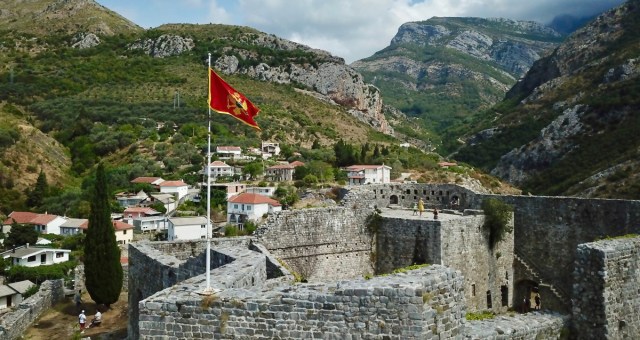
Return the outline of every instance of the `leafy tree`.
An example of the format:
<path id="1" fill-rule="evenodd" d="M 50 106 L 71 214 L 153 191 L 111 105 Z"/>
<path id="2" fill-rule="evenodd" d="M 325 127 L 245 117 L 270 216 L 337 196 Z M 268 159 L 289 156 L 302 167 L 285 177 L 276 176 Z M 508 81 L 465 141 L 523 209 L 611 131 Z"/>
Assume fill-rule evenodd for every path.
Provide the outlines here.
<path id="1" fill-rule="evenodd" d="M 48 186 L 46 177 L 45 173 L 41 170 L 38 177 L 34 188 L 27 193 L 27 205 L 31 207 L 38 207 L 42 205 L 44 200 L 47 196 L 48 192 Z"/>
<path id="2" fill-rule="evenodd" d="M 353 146 L 347 143 L 346 143 L 341 139 L 334 145 L 334 149 L 336 160 L 336 166 L 340 167 L 345 166 L 354 165 L 357 161 L 354 150 Z"/>
<path id="3" fill-rule="evenodd" d="M 483 201 L 482 206 L 485 216 L 485 220 L 483 228 L 489 232 L 489 245 L 492 250 L 498 242 L 502 241 L 507 233 L 511 233 L 513 230 L 513 226 L 508 225 L 512 215 L 513 207 L 495 198 L 491 198 Z"/>
<path id="4" fill-rule="evenodd" d="M 33 226 L 29 225 L 25 225 L 19 224 L 14 220 L 11 226 L 11 229 L 6 238 L 4 244 L 6 248 L 12 248 L 18 246 L 25 245 L 26 243 L 33 244 L 37 242 L 38 237 L 38 233 Z"/>
<path id="5" fill-rule="evenodd" d="M 150 208 L 151 208 L 163 214 L 167 212 L 167 210 L 163 203 L 159 202 L 157 202 L 152 204 L 151 203 Z"/>
<path id="6" fill-rule="evenodd" d="M 315 139 L 313 142 L 311 149 L 312 149 L 316 150 L 321 148 L 321 147 L 320 143 L 318 139 Z"/>
<path id="7" fill-rule="evenodd" d="M 85 277 L 87 290 L 94 301 L 98 304 L 104 304 L 108 307 L 118 300 L 122 286 L 123 272 L 120 262 L 120 251 L 117 245 L 114 230 L 110 216 L 109 196 L 104 166 L 101 162 L 97 167 L 95 185 L 91 202 L 91 211 L 89 219 L 89 226 L 85 240 Z"/>
<path id="8" fill-rule="evenodd" d="M 295 171 L 293 175 L 293 179 L 296 180 L 302 180 L 306 175 L 310 174 L 310 170 L 308 166 L 304 165 L 305 166 L 299 166 L 295 168 Z"/>
<path id="9" fill-rule="evenodd" d="M 258 175 L 262 173 L 263 169 L 263 164 L 260 162 L 254 162 L 247 164 L 244 166 L 242 171 L 244 175 L 246 175 L 251 179 L 255 179 Z"/>

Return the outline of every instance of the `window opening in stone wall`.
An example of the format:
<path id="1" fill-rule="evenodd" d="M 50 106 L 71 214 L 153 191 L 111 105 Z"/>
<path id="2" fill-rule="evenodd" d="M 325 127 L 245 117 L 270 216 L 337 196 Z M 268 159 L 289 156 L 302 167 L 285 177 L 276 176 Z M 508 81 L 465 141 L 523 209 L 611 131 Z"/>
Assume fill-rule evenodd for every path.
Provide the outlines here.
<path id="1" fill-rule="evenodd" d="M 427 195 L 426 200 L 430 200 L 430 196 L 428 196 Z"/>
<path id="2" fill-rule="evenodd" d="M 416 200 L 417 198 L 417 196 L 414 196 L 413 199 Z"/>
<path id="3" fill-rule="evenodd" d="M 406 194 L 410 194 L 411 192 L 410 188 L 409 190 L 408 188 L 406 191 Z"/>
<path id="4" fill-rule="evenodd" d="M 435 191 L 431 191 L 431 195 L 435 195 Z"/>
<path id="5" fill-rule="evenodd" d="M 505 279 L 508 280 L 509 280 L 509 274 L 507 270 L 505 273 Z"/>
<path id="6" fill-rule="evenodd" d="M 401 198 L 402 198 L 403 201 L 405 198 L 404 194 Z"/>
<path id="7" fill-rule="evenodd" d="M 414 189 L 414 194 L 417 195 L 418 194 L 418 190 L 416 189 Z"/>
<path id="8" fill-rule="evenodd" d="M 491 295 L 491 291 L 487 291 L 486 295 L 487 301 L 487 308 L 490 309 L 492 308 L 492 302 Z"/>
<path id="9" fill-rule="evenodd" d="M 425 190 L 423 190 L 423 195 L 426 195 L 427 193 L 427 191 Z"/>
<path id="10" fill-rule="evenodd" d="M 476 285 L 474 284 L 473 283 L 471 287 L 472 289 L 472 296 L 475 297 L 476 295 Z"/>
<path id="11" fill-rule="evenodd" d="M 443 195 L 443 191 L 439 191 L 439 196 L 442 196 Z"/>
<path id="12" fill-rule="evenodd" d="M 502 285 L 504 286 L 501 286 L 501 303 L 503 307 L 508 306 L 508 288 L 506 285 Z"/>
<path id="13" fill-rule="evenodd" d="M 449 194 L 449 191 L 446 191 L 446 195 L 449 196 L 450 192 Z"/>

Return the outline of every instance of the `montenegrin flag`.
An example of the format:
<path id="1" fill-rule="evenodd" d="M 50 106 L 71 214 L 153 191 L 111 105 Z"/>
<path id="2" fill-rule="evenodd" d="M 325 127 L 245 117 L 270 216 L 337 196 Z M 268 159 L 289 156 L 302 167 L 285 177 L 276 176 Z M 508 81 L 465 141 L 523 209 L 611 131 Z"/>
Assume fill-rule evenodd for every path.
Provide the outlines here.
<path id="1" fill-rule="evenodd" d="M 221 78 L 209 67 L 209 90 L 208 103 L 211 109 L 222 114 L 228 114 L 250 126 L 259 130 L 261 130 L 253 118 L 257 116 L 260 110 L 251 103 L 245 96 L 234 89 Z"/>

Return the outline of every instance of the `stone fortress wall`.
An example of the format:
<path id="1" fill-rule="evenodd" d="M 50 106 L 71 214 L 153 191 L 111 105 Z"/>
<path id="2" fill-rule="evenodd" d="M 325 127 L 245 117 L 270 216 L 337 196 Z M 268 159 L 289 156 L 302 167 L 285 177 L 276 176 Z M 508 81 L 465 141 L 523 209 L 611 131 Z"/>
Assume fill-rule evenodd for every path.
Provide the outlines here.
<path id="1" fill-rule="evenodd" d="M 415 262 L 441 263 L 454 270 L 446 278 L 458 278 L 455 284 L 448 281 L 446 290 L 464 297 L 445 305 L 463 315 L 468 311 L 487 309 L 486 291 L 490 291 L 492 308 L 502 308 L 503 285 L 507 287 L 507 306 L 512 306 L 519 296 L 511 287 L 521 281 L 546 281 L 562 284 L 548 279 L 564 277 L 574 269 L 556 265 L 568 261 L 553 256 L 564 250 L 554 248 L 577 245 L 570 235 L 586 236 L 600 233 L 574 229 L 589 229 L 591 222 L 601 223 L 607 219 L 593 215 L 602 212 L 600 206 L 612 208 L 627 219 L 611 219 L 618 228 L 601 230 L 608 234 L 634 232 L 639 210 L 638 201 L 586 200 L 567 198 L 543 198 L 524 196 L 497 196 L 515 206 L 513 246 L 488 251 L 482 241 L 481 216 L 474 216 L 483 199 L 488 197 L 454 185 L 386 184 L 351 188 L 345 194 L 340 207 L 285 211 L 270 216 L 266 225 L 258 230 L 255 239 L 242 238 L 217 241 L 211 254 L 227 254 L 212 256 L 212 280 L 221 291 L 211 302 L 194 293 L 201 289 L 204 281 L 204 242 L 163 242 L 130 246 L 130 297 L 131 339 L 184 334 L 170 332 L 189 332 L 187 337 L 270 338 L 322 337 L 324 333 L 329 338 L 403 338 L 436 336 L 440 338 L 477 338 L 478 334 L 517 339 L 557 337 L 566 325 L 567 316 L 534 313 L 486 322 L 466 322 L 462 331 L 447 332 L 458 327 L 453 316 L 439 321 L 440 313 L 428 314 L 436 320 L 427 326 L 414 326 L 415 334 L 397 327 L 373 332 L 373 324 L 360 322 L 354 306 L 358 300 L 359 312 L 385 310 L 385 318 L 404 315 L 397 305 L 384 305 L 377 284 L 384 286 L 387 278 L 398 278 L 402 284 L 420 281 L 427 272 L 435 274 L 447 268 L 434 265 L 429 270 L 363 280 L 354 278 L 373 273 L 382 273 Z M 444 210 L 458 217 L 449 224 L 447 220 L 423 222 L 382 217 L 377 222 L 370 217 L 376 208 L 410 206 L 421 194 L 428 207 L 452 208 L 451 201 L 455 195 L 459 203 L 457 211 Z M 269 251 L 313 283 L 291 285 L 292 278 Z M 523 226 L 535 228 L 535 238 L 517 239 L 532 233 L 519 231 Z M 446 296 L 426 294 L 423 302 L 446 300 Z M 536 259 L 536 266 L 517 265 L 523 257 Z M 432 279 L 426 279 L 423 287 L 411 292 L 424 291 Z M 556 213 L 553 217 L 540 213 L 548 209 Z M 354 292 L 340 291 L 345 286 L 354 287 Z M 544 240 L 539 248 L 534 246 L 535 240 Z M 419 331 L 425 327 L 431 328 L 431 334 Z M 247 249 L 263 250 L 254 255 Z M 550 225 L 545 229 L 541 220 L 546 220 Z M 164 328 L 163 333 L 156 333 L 156 327 Z M 328 326 L 329 319 L 338 322 Z M 549 307 L 546 297 L 542 305 Z"/>
<path id="2" fill-rule="evenodd" d="M 578 246 L 576 257 L 576 268 L 574 272 L 573 301 L 573 320 L 574 328 L 580 339 L 630 339 L 637 338 L 640 332 L 640 296 L 638 292 L 640 285 L 640 238 L 636 237 L 631 239 L 625 238 L 582 244 Z"/>

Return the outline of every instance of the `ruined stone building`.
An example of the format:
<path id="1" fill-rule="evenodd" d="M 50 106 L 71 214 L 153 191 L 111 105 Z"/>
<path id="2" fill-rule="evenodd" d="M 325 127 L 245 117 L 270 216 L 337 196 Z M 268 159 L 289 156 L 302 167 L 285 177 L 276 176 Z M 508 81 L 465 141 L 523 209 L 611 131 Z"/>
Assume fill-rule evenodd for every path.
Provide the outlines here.
<path id="1" fill-rule="evenodd" d="M 579 339 L 613 339 L 632 338 L 640 333 L 638 250 L 639 238 L 614 238 L 640 231 L 640 201 L 524 196 L 497 196 L 480 194 L 456 185 L 382 184 L 346 189 L 339 207 L 281 211 L 271 215 L 252 237 L 212 239 L 211 284 L 217 292 L 209 296 L 201 294 L 206 285 L 205 271 L 206 241 L 132 243 L 129 249 L 129 339 L 165 338 L 279 339 L 555 339 L 562 336 Z M 481 203 L 492 196 L 514 206 L 513 232 L 491 249 L 488 244 Z M 525 314 L 519 313 L 523 297 L 534 287 L 542 298 L 543 310 Z M 467 321 L 465 314 L 485 310 L 495 311 L 499 316 L 489 321 Z M 413 216 L 409 206 L 420 197 L 429 209 L 423 216 Z M 425 267 L 394 274 L 394 270 L 415 264 L 430 264 Z M 442 210 L 437 221 L 429 211 L 434 207 Z"/>

